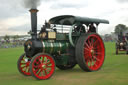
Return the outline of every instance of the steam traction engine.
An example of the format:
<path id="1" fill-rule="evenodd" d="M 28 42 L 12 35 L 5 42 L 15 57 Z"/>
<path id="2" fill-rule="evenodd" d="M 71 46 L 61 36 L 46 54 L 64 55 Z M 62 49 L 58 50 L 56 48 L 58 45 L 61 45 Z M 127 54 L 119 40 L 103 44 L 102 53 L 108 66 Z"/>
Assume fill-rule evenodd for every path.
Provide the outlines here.
<path id="1" fill-rule="evenodd" d="M 53 74 L 56 67 L 62 70 L 72 69 L 76 64 L 78 64 L 82 70 L 90 72 L 95 71 L 96 71 L 100 69 L 104 61 L 105 53 L 104 43 L 103 42 L 100 36 L 96 33 L 96 29 L 100 23 L 110 23 L 106 20 L 91 18 L 83 17 L 68 15 L 58 16 L 50 19 L 48 23 L 46 22 L 41 29 L 41 30 L 38 34 L 37 31 L 37 9 L 32 9 L 30 10 L 31 14 L 31 20 L 32 30 L 30 33 L 32 37 L 32 38 L 26 41 L 24 45 L 24 49 L 25 53 L 21 55 L 18 61 L 18 71 L 24 75 L 29 76 L 31 75 L 37 79 L 42 80 L 50 78 Z M 90 26 L 94 24 L 96 25 L 94 26 Z"/>
<path id="2" fill-rule="evenodd" d="M 116 42 L 116 47 L 115 45 L 116 49 L 116 53 L 118 56 L 119 52 L 120 51 L 125 51 L 127 55 L 128 53 L 128 30 L 124 31 L 126 32 L 121 32 L 118 34 L 118 38 Z"/>

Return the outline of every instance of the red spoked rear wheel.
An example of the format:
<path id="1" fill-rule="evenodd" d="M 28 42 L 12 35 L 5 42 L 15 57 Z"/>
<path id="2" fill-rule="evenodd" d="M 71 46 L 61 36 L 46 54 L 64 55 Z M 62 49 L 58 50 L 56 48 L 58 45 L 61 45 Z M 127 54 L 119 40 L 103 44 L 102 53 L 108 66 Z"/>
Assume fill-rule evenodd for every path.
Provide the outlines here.
<path id="1" fill-rule="evenodd" d="M 30 65 L 30 69 L 32 76 L 39 80 L 44 80 L 49 78 L 53 75 L 55 68 L 55 64 L 54 60 L 51 56 L 47 54 L 40 53 L 38 54 L 32 58 L 31 64 Z"/>
<path id="2" fill-rule="evenodd" d="M 30 68 L 29 67 L 31 59 L 27 57 L 26 57 L 25 53 L 23 54 L 22 54 L 18 60 L 17 65 L 19 72 L 26 76 L 30 76 L 31 75 L 30 72 Z"/>
<path id="3" fill-rule="evenodd" d="M 81 68 L 86 71 L 95 71 L 100 69 L 104 61 L 105 53 L 104 43 L 103 42 L 101 38 L 98 34 L 94 33 L 92 33 L 81 37 L 80 38 L 78 42 L 80 43 L 78 44 L 76 49 L 79 49 L 79 51 L 77 50 L 78 51 L 76 55 L 77 55 L 77 61 Z"/>
<path id="4" fill-rule="evenodd" d="M 105 51 L 103 42 L 99 36 L 94 34 L 93 34 L 89 36 L 88 37 L 85 41 L 84 44 L 84 56 L 86 64 L 90 70 L 98 70 L 102 65 L 104 61 Z"/>

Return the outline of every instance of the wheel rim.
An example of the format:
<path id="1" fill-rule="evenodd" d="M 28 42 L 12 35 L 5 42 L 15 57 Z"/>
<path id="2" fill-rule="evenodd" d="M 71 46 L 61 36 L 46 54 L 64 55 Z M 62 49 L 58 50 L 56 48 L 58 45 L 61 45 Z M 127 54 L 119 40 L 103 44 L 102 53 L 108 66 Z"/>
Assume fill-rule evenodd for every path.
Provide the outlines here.
<path id="1" fill-rule="evenodd" d="M 35 77 L 39 79 L 47 79 L 53 75 L 51 74 L 53 74 L 55 69 L 55 65 L 54 61 L 50 56 L 46 55 L 41 55 L 37 57 L 36 57 L 33 62 L 32 65 L 32 70 Z"/>
<path id="2" fill-rule="evenodd" d="M 84 53 L 85 63 L 90 70 L 91 68 L 92 72 L 94 70 L 98 70 L 102 65 L 104 61 L 105 51 L 104 45 L 102 40 L 98 35 L 94 34 L 93 34 L 89 36 L 88 37 L 85 41 L 84 44 Z"/>
<path id="3" fill-rule="evenodd" d="M 23 55 L 20 61 L 19 66 L 22 73 L 29 76 L 30 74 L 31 76 L 30 72 L 30 68 L 29 66 L 30 64 L 30 59 L 28 58 L 24 55 Z"/>

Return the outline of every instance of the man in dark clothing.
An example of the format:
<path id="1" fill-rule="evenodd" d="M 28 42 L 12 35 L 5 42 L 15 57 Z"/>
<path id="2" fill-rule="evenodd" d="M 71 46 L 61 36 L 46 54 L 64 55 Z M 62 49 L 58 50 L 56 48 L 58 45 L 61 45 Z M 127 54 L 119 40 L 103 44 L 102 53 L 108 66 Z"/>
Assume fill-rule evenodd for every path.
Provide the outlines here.
<path id="1" fill-rule="evenodd" d="M 41 30 L 39 34 L 45 32 L 46 32 L 46 26 L 44 24 L 41 28 Z"/>
<path id="2" fill-rule="evenodd" d="M 43 25 L 43 28 L 42 26 L 41 30 L 39 34 L 40 38 L 47 38 L 48 34 L 48 33 L 46 29 L 46 25 Z"/>
<path id="3" fill-rule="evenodd" d="M 75 29 L 76 32 L 80 32 L 85 33 L 86 31 L 84 26 L 82 25 L 78 25 Z"/>
<path id="4" fill-rule="evenodd" d="M 89 31 L 87 32 L 96 32 L 96 28 L 93 24 L 92 22 L 89 26 Z"/>

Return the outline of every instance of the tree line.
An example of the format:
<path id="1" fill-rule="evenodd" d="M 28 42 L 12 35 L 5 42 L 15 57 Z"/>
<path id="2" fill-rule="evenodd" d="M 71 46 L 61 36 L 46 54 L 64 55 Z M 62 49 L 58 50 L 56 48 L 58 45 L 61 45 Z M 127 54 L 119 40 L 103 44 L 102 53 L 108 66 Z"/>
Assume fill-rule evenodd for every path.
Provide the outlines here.
<path id="1" fill-rule="evenodd" d="M 116 41 L 118 39 L 118 35 L 120 35 L 128 32 L 128 27 L 126 25 L 122 24 L 119 24 L 115 26 L 114 31 L 114 32 L 109 33 L 111 34 L 106 34 L 102 36 L 103 40 L 106 41 Z"/>
<path id="2" fill-rule="evenodd" d="M 128 27 L 125 25 L 123 24 L 119 24 L 115 26 L 115 30 L 114 31 L 116 35 L 120 34 L 122 31 L 122 33 L 126 31 L 127 29 L 128 31 Z"/>
<path id="3" fill-rule="evenodd" d="M 18 39 L 19 37 L 20 39 L 19 35 L 9 36 L 10 35 L 6 35 L 2 38 L 7 42 L 10 42 L 10 38 L 12 38 L 14 41 Z"/>

